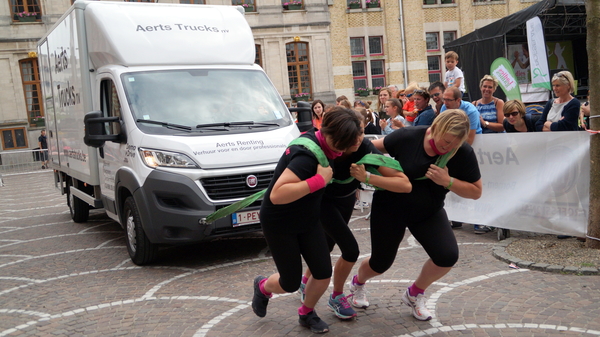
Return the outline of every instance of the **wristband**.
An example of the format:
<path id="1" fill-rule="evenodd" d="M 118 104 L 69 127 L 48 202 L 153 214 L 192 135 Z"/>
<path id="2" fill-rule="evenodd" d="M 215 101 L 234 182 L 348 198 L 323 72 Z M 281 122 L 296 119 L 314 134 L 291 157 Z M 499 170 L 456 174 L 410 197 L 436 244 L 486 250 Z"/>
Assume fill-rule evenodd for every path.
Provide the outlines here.
<path id="1" fill-rule="evenodd" d="M 310 193 L 313 193 L 325 187 L 326 185 L 324 178 L 319 174 L 317 174 L 312 177 L 308 179 L 306 179 L 306 181 L 308 185 Z"/>
<path id="2" fill-rule="evenodd" d="M 454 180 L 453 176 L 452 178 L 451 176 L 450 179 L 449 183 L 445 188 L 445 189 L 450 190 L 451 186 L 452 187 Z"/>
<path id="3" fill-rule="evenodd" d="M 366 177 L 365 182 L 367 184 L 369 184 L 369 182 L 371 174 L 368 170 L 366 173 Z"/>

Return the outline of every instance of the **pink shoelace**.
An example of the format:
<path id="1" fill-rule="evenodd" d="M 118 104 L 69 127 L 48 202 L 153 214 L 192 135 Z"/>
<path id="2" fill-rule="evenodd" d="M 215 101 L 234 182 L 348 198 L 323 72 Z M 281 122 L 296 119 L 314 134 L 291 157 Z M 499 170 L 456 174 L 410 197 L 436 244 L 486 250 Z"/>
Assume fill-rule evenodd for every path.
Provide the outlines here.
<path id="1" fill-rule="evenodd" d="M 350 294 L 350 295 L 340 298 L 340 300 L 339 300 L 343 308 L 349 308 L 350 306 L 350 304 L 348 302 L 348 298 L 352 297 L 353 295 L 354 294 Z"/>

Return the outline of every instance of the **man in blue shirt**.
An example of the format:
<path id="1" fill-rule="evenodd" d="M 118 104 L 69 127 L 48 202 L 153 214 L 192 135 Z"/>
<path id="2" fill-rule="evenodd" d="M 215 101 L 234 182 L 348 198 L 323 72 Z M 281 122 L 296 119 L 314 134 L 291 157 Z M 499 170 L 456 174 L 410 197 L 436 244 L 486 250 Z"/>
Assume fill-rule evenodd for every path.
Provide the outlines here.
<path id="1" fill-rule="evenodd" d="M 444 91 L 443 96 L 444 105 L 442 107 L 440 113 L 442 113 L 448 109 L 460 109 L 464 111 L 467 115 L 470 121 L 470 131 L 467 141 L 471 146 L 474 140 L 475 134 L 482 134 L 482 130 L 480 122 L 480 116 L 479 112 L 475 106 L 471 102 L 462 101 L 462 94 L 458 88 L 454 87 L 449 87 Z"/>
<path id="2" fill-rule="evenodd" d="M 444 91 L 443 96 L 444 105 L 440 108 L 442 114 L 446 109 L 462 109 L 467 115 L 470 122 L 470 131 L 467 141 L 471 146 L 474 140 L 475 134 L 482 134 L 482 130 L 480 120 L 480 114 L 476 107 L 471 102 L 462 101 L 462 92 L 456 87 L 449 87 Z M 475 224 L 474 229 L 475 233 L 481 234 L 490 231 L 487 226 Z M 452 228 L 458 228 L 462 227 L 462 223 L 453 221 L 451 223 Z"/>

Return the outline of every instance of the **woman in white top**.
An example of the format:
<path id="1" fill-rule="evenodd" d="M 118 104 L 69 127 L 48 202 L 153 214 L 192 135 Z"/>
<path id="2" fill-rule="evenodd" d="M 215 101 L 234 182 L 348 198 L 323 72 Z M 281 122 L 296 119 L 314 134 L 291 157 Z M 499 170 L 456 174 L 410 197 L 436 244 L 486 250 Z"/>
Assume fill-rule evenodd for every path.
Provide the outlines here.
<path id="1" fill-rule="evenodd" d="M 571 95 L 575 90 L 573 75 L 568 71 L 562 71 L 555 74 L 552 78 L 552 86 L 554 94 L 557 98 L 547 102 L 542 115 L 536 124 L 536 131 L 577 131 L 580 108 L 580 102 Z"/>
<path id="2" fill-rule="evenodd" d="M 385 103 L 385 112 L 390 117 L 386 120 L 380 119 L 381 135 L 387 135 L 391 133 L 395 130 L 404 127 L 405 120 L 402 114 L 402 106 L 400 100 L 394 98 L 388 99 Z M 394 120 L 400 121 L 396 123 L 391 122 Z"/>

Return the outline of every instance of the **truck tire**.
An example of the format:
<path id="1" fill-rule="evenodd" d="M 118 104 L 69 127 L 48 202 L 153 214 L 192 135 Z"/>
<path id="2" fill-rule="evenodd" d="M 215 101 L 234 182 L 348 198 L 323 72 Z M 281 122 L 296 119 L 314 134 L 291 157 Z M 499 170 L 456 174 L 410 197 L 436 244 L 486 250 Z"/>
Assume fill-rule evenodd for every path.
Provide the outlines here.
<path id="1" fill-rule="evenodd" d="M 124 225 L 126 233 L 126 240 L 128 252 L 133 263 L 137 265 L 145 265 L 153 262 L 157 258 L 158 247 L 156 244 L 152 244 L 148 239 L 143 229 L 141 218 L 133 197 L 129 196 L 125 201 L 123 210 L 124 218 Z"/>
<path id="2" fill-rule="evenodd" d="M 67 188 L 67 203 L 69 207 L 72 220 L 76 223 L 82 223 L 87 221 L 89 217 L 89 205 L 85 202 L 75 196 L 71 194 L 70 189 L 71 186 L 75 186 L 73 178 L 69 178 Z"/>

